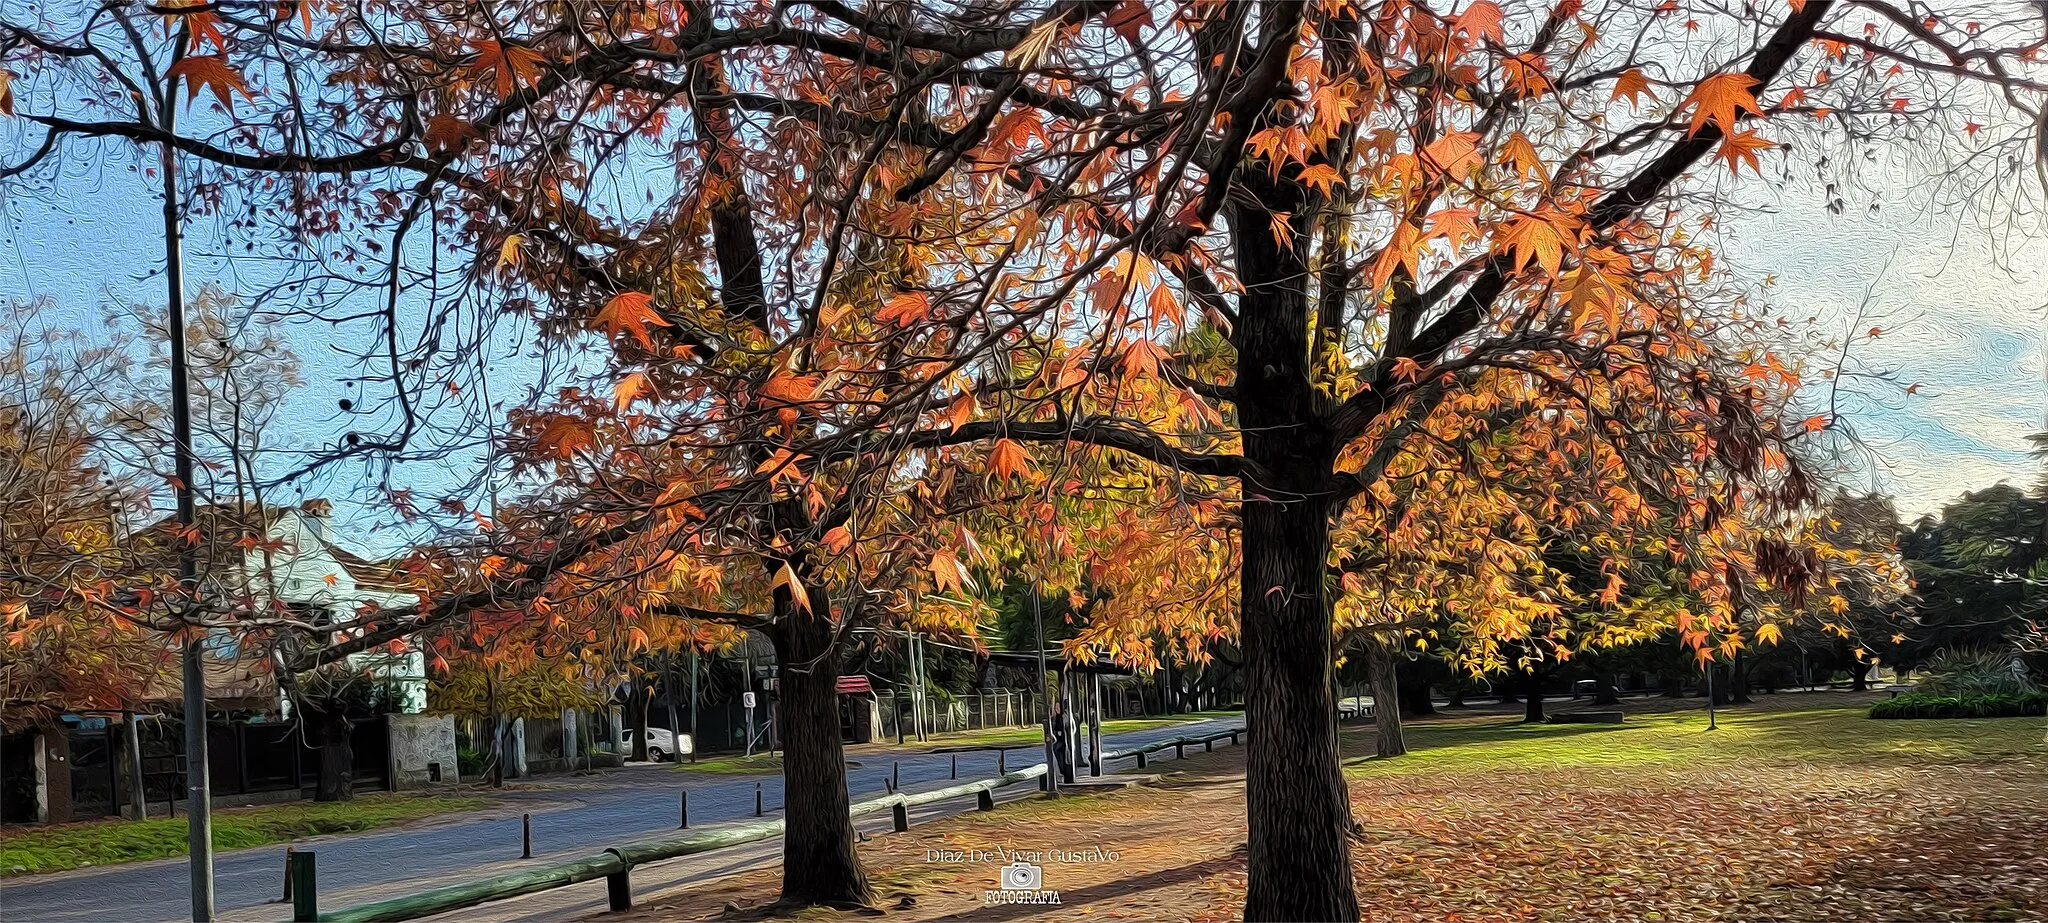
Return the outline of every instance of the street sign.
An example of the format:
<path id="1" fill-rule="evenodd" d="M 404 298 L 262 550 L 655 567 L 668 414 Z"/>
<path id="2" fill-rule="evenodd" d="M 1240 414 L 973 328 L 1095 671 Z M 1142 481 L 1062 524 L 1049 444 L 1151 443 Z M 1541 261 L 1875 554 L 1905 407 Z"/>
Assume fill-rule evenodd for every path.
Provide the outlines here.
<path id="1" fill-rule="evenodd" d="M 756 707 L 756 692 L 748 691 L 743 694 L 743 707 L 750 709 Z"/>

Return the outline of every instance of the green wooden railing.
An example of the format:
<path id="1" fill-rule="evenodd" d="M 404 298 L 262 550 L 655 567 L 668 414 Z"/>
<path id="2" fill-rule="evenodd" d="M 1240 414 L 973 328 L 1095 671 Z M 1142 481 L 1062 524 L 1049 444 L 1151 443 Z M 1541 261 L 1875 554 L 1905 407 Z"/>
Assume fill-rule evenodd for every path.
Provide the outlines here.
<path id="1" fill-rule="evenodd" d="M 386 923 L 416 919 L 499 900 L 555 889 L 601 878 L 606 879 L 610 910 L 625 910 L 631 907 L 630 875 L 633 867 L 774 838 L 782 834 L 785 822 L 780 818 L 723 829 L 680 834 L 613 847 L 594 855 L 327 912 L 319 912 L 312 852 L 289 852 L 287 858 L 295 923 Z M 914 794 L 897 793 L 851 805 L 848 813 L 855 817 L 890 811 L 897 831 L 908 830 L 908 809 L 970 795 L 978 796 L 978 810 L 994 810 L 994 791 L 1040 777 L 1048 770 L 1042 764 L 991 778 Z M 1204 737 L 1181 737 L 1136 748 L 1104 752 L 1103 760 L 1135 758 L 1142 769 L 1149 754 L 1175 749 L 1177 758 L 1191 745 L 1213 748 L 1215 741 L 1228 739 L 1233 745 L 1244 732 L 1243 727 Z"/>

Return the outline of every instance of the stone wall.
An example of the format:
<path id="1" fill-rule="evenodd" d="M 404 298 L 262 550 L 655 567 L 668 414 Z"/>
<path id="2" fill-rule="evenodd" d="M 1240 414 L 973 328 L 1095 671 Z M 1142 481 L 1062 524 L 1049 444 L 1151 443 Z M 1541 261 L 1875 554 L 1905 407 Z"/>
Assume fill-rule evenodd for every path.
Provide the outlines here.
<path id="1" fill-rule="evenodd" d="M 415 789 L 439 783 L 453 783 L 459 781 L 454 718 L 448 715 L 389 714 L 391 788 L 398 790 Z"/>

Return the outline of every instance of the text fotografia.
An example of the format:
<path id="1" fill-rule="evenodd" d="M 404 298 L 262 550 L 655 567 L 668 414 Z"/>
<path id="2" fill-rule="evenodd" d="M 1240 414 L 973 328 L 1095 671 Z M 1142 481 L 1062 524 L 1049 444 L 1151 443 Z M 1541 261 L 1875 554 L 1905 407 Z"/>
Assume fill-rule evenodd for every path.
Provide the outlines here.
<path id="1" fill-rule="evenodd" d="M 1042 905 L 1058 905 L 1062 903 L 1059 892 L 1043 888 L 1043 870 L 1041 866 L 1022 860 L 1016 860 L 1000 867 L 998 871 L 999 888 L 983 891 L 984 906 L 1013 904 Z"/>

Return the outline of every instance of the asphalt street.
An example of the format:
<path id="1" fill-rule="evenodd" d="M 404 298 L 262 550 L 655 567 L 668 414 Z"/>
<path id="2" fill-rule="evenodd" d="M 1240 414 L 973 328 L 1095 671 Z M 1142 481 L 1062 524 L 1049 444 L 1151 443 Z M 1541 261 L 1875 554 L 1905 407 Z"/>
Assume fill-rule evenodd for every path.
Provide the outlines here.
<path id="1" fill-rule="evenodd" d="M 780 775 L 723 775 L 672 771 L 664 764 L 635 766 L 595 776 L 557 778 L 507 791 L 501 804 L 485 813 L 449 816 L 383 832 L 299 840 L 292 847 L 316 852 L 321 908 L 333 909 L 599 852 L 606 847 L 676 831 L 681 791 L 689 790 L 692 829 L 752 820 L 758 783 L 767 815 L 777 814 L 782 804 Z M 0 881 L 0 922 L 15 923 L 189 920 L 188 872 L 183 857 Z M 285 843 L 216 855 L 216 906 L 223 921 L 280 921 L 291 915 L 282 898 Z M 903 791 L 943 788 L 952 778 L 955 755 L 889 749 L 851 755 L 847 782 L 855 802 L 885 794 L 892 771 L 899 772 Z M 636 894 L 743 870 L 777 859 L 779 846 L 772 841 L 635 870 Z M 538 920 L 580 915 L 582 907 L 603 905 L 602 881 L 507 903 L 517 908 L 474 908 L 449 919 Z M 1218 732 L 1243 722 L 1235 716 L 1105 736 L 1106 747 L 1114 749 Z M 957 753 L 958 779 L 971 780 L 996 776 L 997 758 L 993 752 Z M 534 860 L 521 860 L 520 813 L 532 814 Z M 971 796 L 922 810 L 925 819 L 973 809 Z M 1004 762 L 1011 771 L 1041 762 L 1036 749 L 1011 750 Z M 886 827 L 887 814 L 863 818 L 863 830 Z M 1004 795 L 1019 798 L 1033 788 L 1029 784 L 1011 787 Z M 1104 771 L 1132 767 L 1123 760 Z"/>

